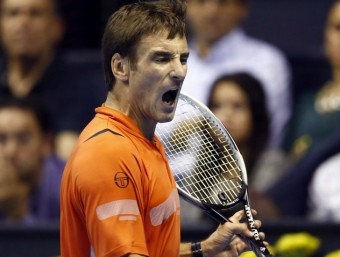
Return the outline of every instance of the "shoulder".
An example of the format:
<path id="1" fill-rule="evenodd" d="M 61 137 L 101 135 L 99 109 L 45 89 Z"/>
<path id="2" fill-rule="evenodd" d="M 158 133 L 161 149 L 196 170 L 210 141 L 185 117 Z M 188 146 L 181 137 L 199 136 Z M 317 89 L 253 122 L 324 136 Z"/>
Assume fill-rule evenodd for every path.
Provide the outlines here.
<path id="1" fill-rule="evenodd" d="M 91 131 L 94 133 L 87 133 L 86 137 L 83 137 L 83 142 L 79 144 L 76 150 L 77 155 L 77 159 L 81 159 L 83 161 L 94 161 L 106 159 L 117 160 L 117 159 L 128 158 L 135 153 L 136 149 L 130 139 L 120 131 L 114 128 L 107 127 L 96 131 Z"/>
<path id="2" fill-rule="evenodd" d="M 139 181 L 142 174 L 141 171 L 141 159 L 138 153 L 129 139 L 122 135 L 120 135 L 114 131 L 107 130 L 105 131 L 101 131 L 96 135 L 91 136 L 77 147 L 71 156 L 66 166 L 64 173 L 65 179 L 72 185 L 76 191 L 83 192 L 95 192 L 101 190 L 110 189 L 116 175 L 119 174 L 123 174 L 134 181 Z"/>

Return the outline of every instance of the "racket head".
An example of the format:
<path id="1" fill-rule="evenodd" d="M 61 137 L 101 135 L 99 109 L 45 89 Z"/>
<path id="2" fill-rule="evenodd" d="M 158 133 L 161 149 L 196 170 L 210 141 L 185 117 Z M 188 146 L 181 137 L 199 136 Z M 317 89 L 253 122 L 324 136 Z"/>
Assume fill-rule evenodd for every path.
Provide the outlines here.
<path id="1" fill-rule="evenodd" d="M 249 205 L 247 193 L 248 182 L 246 169 L 242 156 L 229 132 L 214 114 L 204 105 L 195 99 L 185 93 L 180 93 L 174 118 L 171 122 L 157 124 L 155 133 L 165 147 L 165 152 L 179 192 L 183 198 L 200 208 L 221 223 L 228 221 L 228 217 L 240 209 L 245 208 L 245 205 Z M 257 257 L 267 257 L 271 256 L 269 252 L 260 239 L 253 238 L 253 240 L 240 235 L 249 248 L 254 251 Z M 249 224 L 253 219 L 252 214 L 248 212 L 247 217 Z"/>
<path id="2" fill-rule="evenodd" d="M 245 165 L 242 157 L 234 141 L 227 130 L 218 118 L 204 105 L 197 100 L 182 92 L 179 97 L 174 118 L 172 121 L 165 123 L 159 123 L 156 128 L 156 135 L 164 145 L 166 154 L 180 194 L 187 200 L 204 209 L 207 207 L 219 210 L 232 207 L 241 202 L 247 186 L 247 175 Z"/>

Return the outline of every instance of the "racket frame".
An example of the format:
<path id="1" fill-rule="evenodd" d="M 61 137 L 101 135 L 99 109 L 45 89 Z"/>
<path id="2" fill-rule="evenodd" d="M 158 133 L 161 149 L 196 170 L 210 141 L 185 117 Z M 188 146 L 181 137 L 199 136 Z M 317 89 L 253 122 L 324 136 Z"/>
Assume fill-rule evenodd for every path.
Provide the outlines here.
<path id="1" fill-rule="evenodd" d="M 233 151 L 236 162 L 241 172 L 242 186 L 239 194 L 232 203 L 224 203 L 223 205 L 211 204 L 202 201 L 194 197 L 181 188 L 176 181 L 176 185 L 179 193 L 182 198 L 196 206 L 220 223 L 231 222 L 225 214 L 229 210 L 237 205 L 241 204 L 246 214 L 247 223 L 249 228 L 254 234 L 253 240 L 247 237 L 240 235 L 238 235 L 258 257 L 268 257 L 272 256 L 264 244 L 254 223 L 254 219 L 251 210 L 248 195 L 248 181 L 246 167 L 242 156 L 236 144 L 230 134 L 220 120 L 213 114 L 209 108 L 191 96 L 181 91 L 177 104 L 182 100 L 188 102 L 193 107 L 203 114 L 202 115 L 216 125 L 219 131 L 228 142 Z M 157 134 L 157 126 L 156 128 L 156 136 Z"/>

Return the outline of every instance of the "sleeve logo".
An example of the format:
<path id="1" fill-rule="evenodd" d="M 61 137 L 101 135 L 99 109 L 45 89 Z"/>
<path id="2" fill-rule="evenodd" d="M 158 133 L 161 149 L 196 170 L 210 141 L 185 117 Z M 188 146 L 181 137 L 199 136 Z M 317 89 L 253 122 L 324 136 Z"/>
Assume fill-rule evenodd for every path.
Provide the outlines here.
<path id="1" fill-rule="evenodd" d="M 129 184 L 129 177 L 123 172 L 117 172 L 114 177 L 115 184 L 120 188 L 126 188 Z"/>

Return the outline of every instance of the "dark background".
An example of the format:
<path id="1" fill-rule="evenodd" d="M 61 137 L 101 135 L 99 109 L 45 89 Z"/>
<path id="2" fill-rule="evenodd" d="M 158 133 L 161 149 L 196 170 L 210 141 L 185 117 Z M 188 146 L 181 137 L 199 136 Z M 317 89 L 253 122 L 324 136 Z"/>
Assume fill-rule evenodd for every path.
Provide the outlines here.
<path id="1" fill-rule="evenodd" d="M 323 85 L 330 75 L 330 70 L 327 62 L 324 57 L 323 50 L 323 29 L 327 13 L 333 1 L 334 0 L 249 0 L 250 8 L 249 16 L 244 25 L 248 34 L 273 44 L 283 51 L 286 55 L 292 69 L 292 90 L 295 104 L 301 92 L 304 92 L 306 89 L 317 88 Z M 87 62 L 98 69 L 101 74 L 101 60 L 100 49 L 101 39 L 106 22 L 109 16 L 117 9 L 124 4 L 135 2 L 137 0 L 101 0 L 97 1 L 89 0 L 60 0 L 63 14 L 67 28 L 65 37 L 60 46 L 70 52 L 74 61 L 79 62 Z"/>
<path id="2" fill-rule="evenodd" d="M 287 55 L 318 55 L 322 54 L 322 47 L 323 27 L 328 8 L 333 0 L 249 0 L 250 6 L 250 15 L 244 26 L 249 34 L 272 43 L 283 50 Z M 100 41 L 106 21 L 112 12 L 122 5 L 128 3 L 133 2 L 133 0 L 103 0 L 99 1 L 87 0 L 61 0 L 63 12 L 68 29 L 64 40 L 62 46 L 66 48 L 100 48 Z"/>

